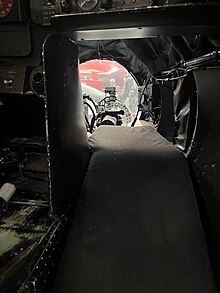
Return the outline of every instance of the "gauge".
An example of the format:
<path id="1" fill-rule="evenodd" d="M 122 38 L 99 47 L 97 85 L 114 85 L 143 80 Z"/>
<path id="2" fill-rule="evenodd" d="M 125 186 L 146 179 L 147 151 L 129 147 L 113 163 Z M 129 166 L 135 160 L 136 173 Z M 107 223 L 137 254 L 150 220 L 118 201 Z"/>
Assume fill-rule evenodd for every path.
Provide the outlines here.
<path id="1" fill-rule="evenodd" d="M 0 19 L 8 16 L 12 10 L 13 8 L 13 0 L 0 0 Z"/>
<path id="2" fill-rule="evenodd" d="M 96 6 L 98 4 L 99 0 L 76 0 L 76 3 L 77 5 L 80 9 L 81 10 L 85 12 L 87 12 L 93 10 Z"/>

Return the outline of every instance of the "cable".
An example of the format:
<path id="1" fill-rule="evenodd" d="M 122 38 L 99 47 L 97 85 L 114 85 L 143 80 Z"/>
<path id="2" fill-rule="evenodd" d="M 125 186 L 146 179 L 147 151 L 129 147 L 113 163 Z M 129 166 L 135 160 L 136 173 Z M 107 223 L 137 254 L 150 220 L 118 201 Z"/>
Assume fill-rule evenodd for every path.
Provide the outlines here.
<path id="1" fill-rule="evenodd" d="M 184 78 L 187 74 L 189 72 L 195 70 L 199 68 L 205 64 L 216 61 L 218 62 L 220 58 L 220 51 L 214 51 L 212 52 L 195 58 L 187 61 L 181 61 L 172 67 L 165 69 L 162 71 L 160 76 L 153 76 L 153 77 L 156 82 L 161 81 L 170 81 L 179 79 Z"/>
<path id="2" fill-rule="evenodd" d="M 133 73 L 134 72 L 129 71 L 128 72 L 132 77 L 135 81 L 138 87 L 139 86 L 140 86 L 138 81 L 136 77 Z"/>
<path id="3" fill-rule="evenodd" d="M 99 44 L 100 44 L 103 50 L 107 55 L 111 57 L 111 60 L 115 60 L 114 59 L 113 55 L 106 50 L 103 43 L 100 41 L 98 41 L 98 50 L 99 48 Z M 99 52 L 100 54 L 100 49 Z"/>
<path id="4" fill-rule="evenodd" d="M 87 128 L 89 131 L 90 133 L 91 129 L 91 126 L 88 119 L 86 115 L 85 114 L 86 125 L 87 123 Z"/>
<path id="5" fill-rule="evenodd" d="M 103 59 L 101 58 L 100 45 L 98 40 L 97 47 L 97 51 L 99 60 L 100 59 Z"/>
<path id="6" fill-rule="evenodd" d="M 92 102 L 92 103 L 94 106 L 95 109 L 97 105 L 96 104 L 92 98 L 88 95 L 89 96 L 85 95 L 87 96 L 83 97 L 83 99 L 87 99 Z"/>
<path id="7" fill-rule="evenodd" d="M 92 111 L 93 117 L 91 121 L 91 123 L 90 125 L 88 121 L 88 124 L 90 128 L 90 133 L 92 133 L 94 125 L 95 117 L 96 116 L 94 110 L 91 105 L 87 102 L 84 101 L 84 105 L 87 105 L 90 109 Z M 87 122 L 88 120 L 88 119 L 85 115 Z"/>
<path id="8" fill-rule="evenodd" d="M 138 107 L 136 115 L 131 125 L 131 127 L 135 127 L 134 126 L 138 118 L 138 115 L 140 111 L 140 108 L 142 97 L 146 88 L 149 83 L 149 82 L 151 79 L 151 77 L 149 77 L 145 84 L 141 93 L 139 97 Z"/>

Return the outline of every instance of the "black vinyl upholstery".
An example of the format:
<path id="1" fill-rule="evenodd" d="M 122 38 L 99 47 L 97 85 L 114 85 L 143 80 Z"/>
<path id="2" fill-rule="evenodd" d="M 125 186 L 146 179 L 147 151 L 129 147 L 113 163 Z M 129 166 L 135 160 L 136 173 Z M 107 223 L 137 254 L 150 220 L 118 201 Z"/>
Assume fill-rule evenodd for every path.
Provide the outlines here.
<path id="1" fill-rule="evenodd" d="M 203 234 L 188 170 L 184 155 L 157 133 L 153 127 L 149 126 L 131 128 L 123 127 L 104 126 L 98 128 L 89 140 L 93 153 L 84 183 L 81 196 L 63 256 L 55 285 L 54 292 L 70 293 L 134 293 L 138 292 L 157 293 L 209 293 L 215 291 Z"/>

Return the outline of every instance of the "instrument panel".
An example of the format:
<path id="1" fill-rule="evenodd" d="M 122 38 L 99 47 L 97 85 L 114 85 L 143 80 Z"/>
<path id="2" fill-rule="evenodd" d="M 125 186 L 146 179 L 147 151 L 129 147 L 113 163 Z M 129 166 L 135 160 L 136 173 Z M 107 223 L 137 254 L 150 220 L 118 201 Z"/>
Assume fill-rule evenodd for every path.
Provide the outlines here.
<path id="1" fill-rule="evenodd" d="M 51 17 L 55 15 L 59 15 L 75 13 L 83 13 L 104 11 L 111 10 L 116 10 L 131 9 L 143 7 L 151 6 L 154 0 L 40 0 L 38 1 L 34 0 L 30 0 L 31 17 L 32 21 L 36 24 L 40 24 L 42 26 L 46 26 L 50 25 L 50 21 Z"/>
<path id="2" fill-rule="evenodd" d="M 3 23 L 22 22 L 23 22 L 27 21 L 28 11 L 28 4 L 26 0 L 0 0 L 0 24 Z"/>
<path id="3" fill-rule="evenodd" d="M 96 11 L 115 10 L 128 9 L 144 7 L 151 6 L 153 2 L 152 0 L 101 0 L 75 0 L 73 1 L 72 2 L 72 6 L 73 12 L 87 12 Z"/>
<path id="4" fill-rule="evenodd" d="M 0 0 L 0 19 L 1 19 L 8 16 L 9 15 L 13 8 L 13 0 Z"/>
<path id="5" fill-rule="evenodd" d="M 81 11 L 85 11 L 86 12 L 91 11 L 96 7 L 99 2 L 99 0 L 76 0 L 75 3 Z"/>

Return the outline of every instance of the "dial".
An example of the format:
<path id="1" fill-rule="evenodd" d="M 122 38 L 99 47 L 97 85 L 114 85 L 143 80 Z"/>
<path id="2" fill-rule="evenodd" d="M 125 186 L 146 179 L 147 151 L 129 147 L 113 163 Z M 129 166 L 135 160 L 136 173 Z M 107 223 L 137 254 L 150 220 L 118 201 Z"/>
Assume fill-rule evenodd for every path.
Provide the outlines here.
<path id="1" fill-rule="evenodd" d="M 13 0 L 0 0 L 0 19 L 8 16 L 12 10 L 13 8 Z"/>
<path id="2" fill-rule="evenodd" d="M 77 6 L 81 9 L 80 10 L 87 12 L 93 10 L 96 6 L 98 4 L 99 0 L 76 0 L 76 2 Z"/>

